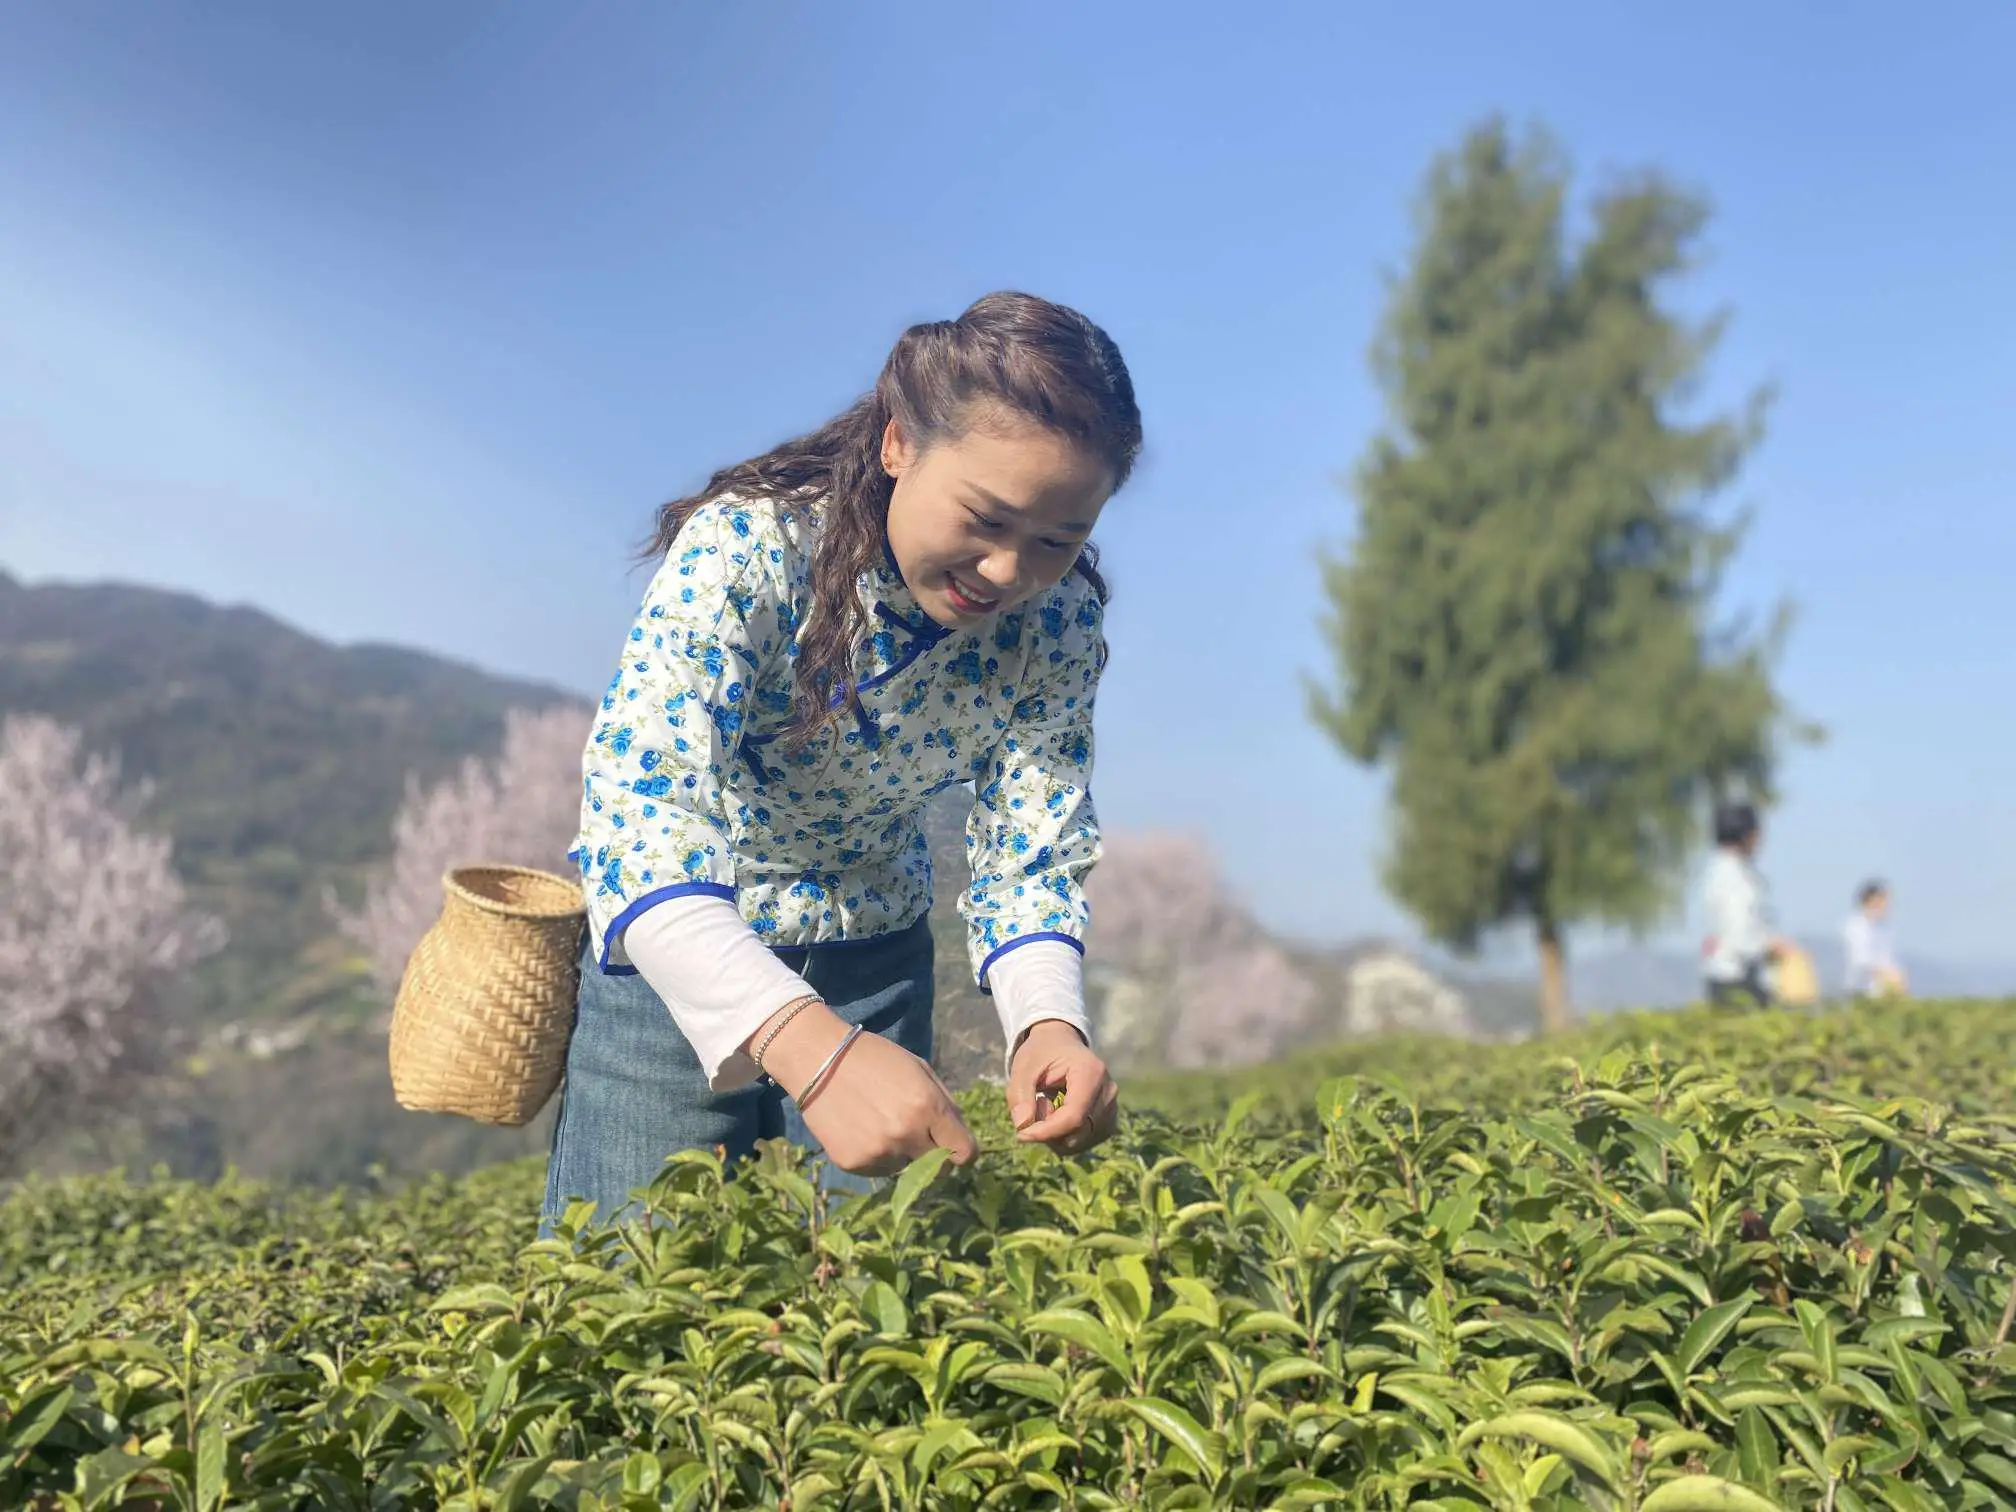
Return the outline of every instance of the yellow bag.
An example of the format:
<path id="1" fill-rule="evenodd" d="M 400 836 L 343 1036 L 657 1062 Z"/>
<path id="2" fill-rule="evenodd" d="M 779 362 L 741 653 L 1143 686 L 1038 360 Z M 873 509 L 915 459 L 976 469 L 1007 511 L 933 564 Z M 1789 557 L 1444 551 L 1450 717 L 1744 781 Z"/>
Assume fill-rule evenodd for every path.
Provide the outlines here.
<path id="1" fill-rule="evenodd" d="M 1776 958 L 1774 996 L 1781 1003 L 1791 1006 L 1804 1006 L 1817 1002 L 1820 995 L 1817 973 L 1809 953 L 1796 946 Z"/>
<path id="2" fill-rule="evenodd" d="M 445 873 L 443 913 L 416 945 L 402 976 L 390 1026 L 389 1063 L 396 1098 L 407 1109 L 458 1114 L 486 1123 L 520 1127 L 537 1115 L 560 1082 L 575 1013 L 581 943 L 587 913 L 579 882 L 531 868 L 477 864 Z"/>

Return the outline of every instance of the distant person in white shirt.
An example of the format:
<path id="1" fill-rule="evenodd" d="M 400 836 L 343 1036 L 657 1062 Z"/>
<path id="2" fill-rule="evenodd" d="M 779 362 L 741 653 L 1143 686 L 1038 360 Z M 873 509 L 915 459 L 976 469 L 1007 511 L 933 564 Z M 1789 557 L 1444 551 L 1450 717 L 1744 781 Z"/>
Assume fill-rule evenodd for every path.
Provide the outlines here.
<path id="1" fill-rule="evenodd" d="M 1857 904 L 1843 928 L 1846 963 L 1846 989 L 1850 995 L 1864 997 L 1904 995 L 1908 992 L 1905 976 L 1897 960 L 1889 922 L 1890 894 L 1887 886 L 1878 879 L 1866 882 L 1857 894 Z"/>
<path id="2" fill-rule="evenodd" d="M 1761 826 L 1752 805 L 1732 801 L 1717 808 L 1714 825 L 1717 849 L 1704 878 L 1704 901 L 1708 934 L 1703 944 L 1705 989 L 1709 1001 L 1719 1006 L 1738 1006 L 1748 997 L 1758 1006 L 1770 1006 L 1774 997 L 1769 971 L 1775 958 L 1790 951 L 1787 943 L 1773 932 L 1766 889 L 1753 861 L 1761 839 Z"/>

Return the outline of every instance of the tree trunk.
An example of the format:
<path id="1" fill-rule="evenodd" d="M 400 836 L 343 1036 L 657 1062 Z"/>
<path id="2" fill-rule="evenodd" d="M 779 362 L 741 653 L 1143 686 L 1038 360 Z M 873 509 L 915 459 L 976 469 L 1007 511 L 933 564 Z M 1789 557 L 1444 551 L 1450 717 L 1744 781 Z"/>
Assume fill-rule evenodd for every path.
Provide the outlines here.
<path id="1" fill-rule="evenodd" d="M 1557 926 L 1550 920 L 1542 920 L 1538 927 L 1541 982 L 1539 1009 L 1542 1032 L 1549 1034 L 1561 1033 L 1572 1027 L 1573 1017 L 1569 1002 L 1565 966 L 1565 946 Z"/>

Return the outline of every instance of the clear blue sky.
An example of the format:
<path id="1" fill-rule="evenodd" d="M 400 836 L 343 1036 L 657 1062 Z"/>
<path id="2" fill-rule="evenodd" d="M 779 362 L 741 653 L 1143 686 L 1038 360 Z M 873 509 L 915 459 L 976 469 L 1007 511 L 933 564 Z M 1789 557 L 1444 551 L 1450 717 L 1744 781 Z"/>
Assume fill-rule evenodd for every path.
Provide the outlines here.
<path id="1" fill-rule="evenodd" d="M 1203 827 L 1238 885 L 1280 929 L 1318 937 L 1408 929 L 1378 889 L 1383 780 L 1345 765 L 1304 720 L 1299 677 L 1321 668 L 1315 546 L 1349 533 L 1351 505 L 1336 483 L 1380 419 L 1364 356 L 1426 162 L 1489 110 L 1549 123 L 1585 174 L 1655 164 L 1714 198 L 1709 257 L 1687 298 L 1735 309 L 1709 397 L 1782 384 L 1770 438 L 1733 495 L 1760 510 L 1729 604 L 1800 603 L 1785 685 L 1834 738 L 1794 760 L 1765 861 L 1791 926 L 1832 929 L 1864 873 L 1894 877 L 1906 943 L 1966 961 L 2016 958 L 2016 593 L 2016 95 L 2016 10 L 2005 6 L 1699 5 L 833 5 L 126 4 L 65 2 L 0 9 L 0 564 L 30 579 L 127 578 L 255 604 L 327 637 L 400 641 L 595 693 L 605 681 L 643 580 L 625 560 L 655 501 L 830 413 L 867 384 L 900 326 L 1009 285 L 1076 303 L 1113 331 L 1133 366 L 1149 430 L 1148 460 L 1101 530 L 1118 591 L 1101 721 L 1100 799 L 1111 824 Z M 1171 743 L 1162 710 L 1215 688 L 1238 696 L 1242 717 Z"/>

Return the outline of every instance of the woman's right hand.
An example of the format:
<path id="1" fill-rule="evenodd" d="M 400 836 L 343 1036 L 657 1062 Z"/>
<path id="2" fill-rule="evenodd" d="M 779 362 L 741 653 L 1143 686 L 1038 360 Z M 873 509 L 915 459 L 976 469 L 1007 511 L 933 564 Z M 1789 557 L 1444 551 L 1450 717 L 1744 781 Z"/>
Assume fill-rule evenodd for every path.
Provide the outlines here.
<path id="1" fill-rule="evenodd" d="M 805 1123 L 833 1163 L 849 1173 L 867 1176 L 891 1176 L 934 1148 L 948 1148 L 953 1163 L 964 1166 L 977 1157 L 978 1146 L 947 1089 L 925 1061 L 880 1035 L 866 1030 L 855 1039 L 800 1111 Z M 796 1013 L 763 1052 L 764 1069 L 796 1102 L 851 1026 L 822 1002 Z"/>

